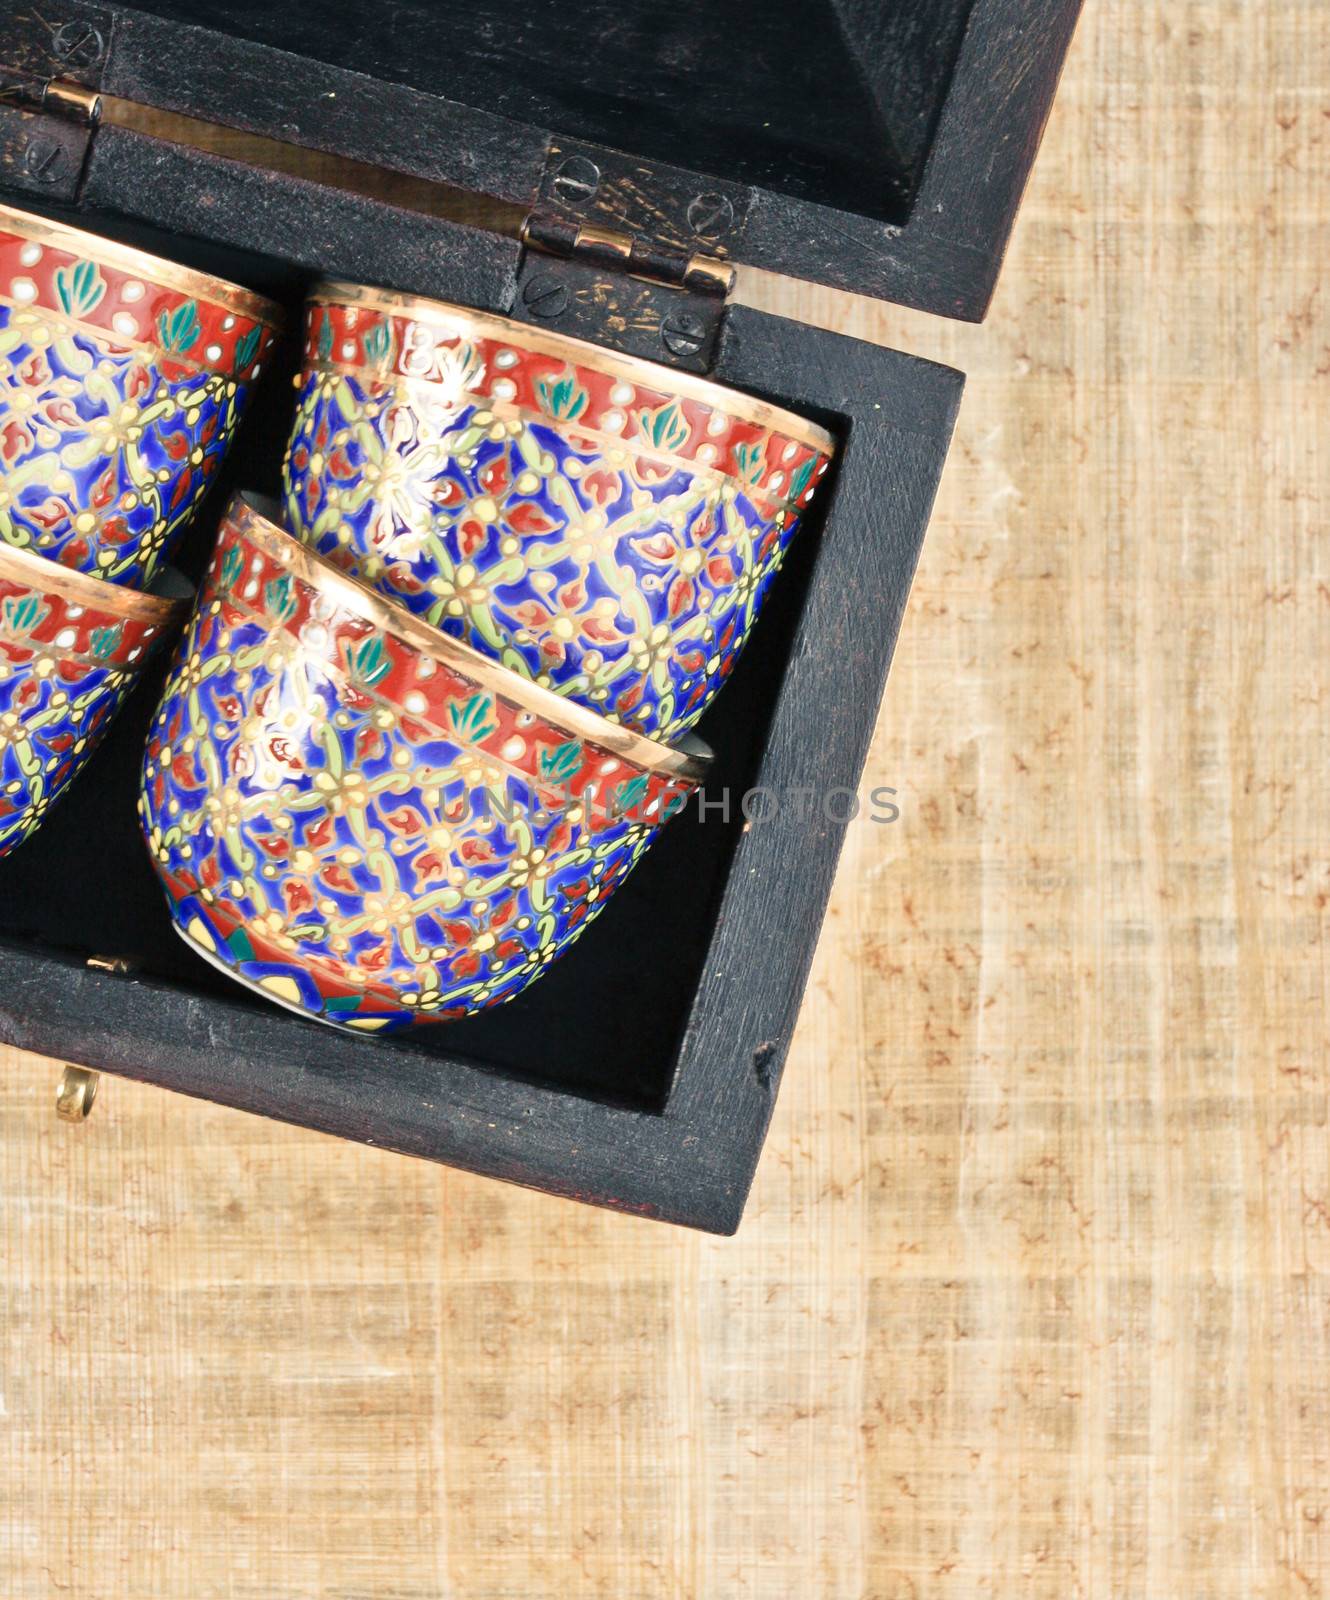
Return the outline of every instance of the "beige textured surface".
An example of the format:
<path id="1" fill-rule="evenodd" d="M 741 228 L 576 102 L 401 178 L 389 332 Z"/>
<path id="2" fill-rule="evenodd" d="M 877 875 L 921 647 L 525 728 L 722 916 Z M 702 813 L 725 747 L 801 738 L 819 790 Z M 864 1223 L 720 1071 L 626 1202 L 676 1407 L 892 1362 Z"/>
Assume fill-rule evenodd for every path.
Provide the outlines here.
<path id="1" fill-rule="evenodd" d="M 0 1594 L 27 1597 L 419 1600 L 604 1596 L 612 1600 L 1252 1599 L 1330 1594 L 1330 1091 L 1324 1007 L 1330 868 L 1330 545 L 1326 542 L 1330 88 L 1326 8 L 1315 0 L 1155 6 L 1120 0 L 1085 17 L 990 323 L 967 330 L 787 284 L 746 284 L 748 299 L 961 364 L 972 382 L 871 758 L 870 777 L 904 790 L 903 822 L 853 831 L 749 1217 L 733 1242 L 611 1217 L 108 1080 L 92 1122 L 72 1131 L 52 1118 L 53 1066 L 0 1052 Z"/>

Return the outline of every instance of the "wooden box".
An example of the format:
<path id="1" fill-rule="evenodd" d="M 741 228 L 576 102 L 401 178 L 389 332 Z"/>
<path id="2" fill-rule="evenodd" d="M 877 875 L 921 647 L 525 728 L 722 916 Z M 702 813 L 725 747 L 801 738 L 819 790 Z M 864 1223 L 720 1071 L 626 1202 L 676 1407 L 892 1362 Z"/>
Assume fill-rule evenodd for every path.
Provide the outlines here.
<path id="1" fill-rule="evenodd" d="M 956 371 L 731 304 L 725 266 L 737 261 L 975 321 L 984 314 L 1074 21 L 1078 0 L 716 0 L 709 6 L 531 0 L 521 6 L 404 0 L 373 8 L 329 0 L 50 2 L 0 22 L 0 192 L 15 203 L 69 218 L 298 303 L 318 275 L 381 283 L 515 316 L 711 376 L 819 419 L 843 446 L 831 489 L 798 540 L 744 658 L 699 730 L 718 752 L 708 811 L 672 824 L 602 918 L 542 982 L 497 1011 L 396 1042 L 349 1038 L 265 1006 L 205 967 L 176 940 L 136 828 L 133 799 L 152 691 L 142 692 L 44 830 L 0 866 L 0 1039 L 23 1048 L 563 1195 L 723 1233 L 736 1228 L 763 1141 L 939 474 L 964 380 Z M 276 488 L 292 400 L 281 376 L 265 386 L 185 553 L 197 573 L 230 487 Z M 203 123 L 240 131 L 235 160 L 206 152 Z"/>

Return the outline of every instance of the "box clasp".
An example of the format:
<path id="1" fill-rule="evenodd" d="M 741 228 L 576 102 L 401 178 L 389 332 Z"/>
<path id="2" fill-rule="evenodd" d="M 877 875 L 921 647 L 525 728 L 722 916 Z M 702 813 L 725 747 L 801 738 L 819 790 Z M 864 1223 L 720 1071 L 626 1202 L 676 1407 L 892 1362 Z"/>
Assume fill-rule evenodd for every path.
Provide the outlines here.
<path id="1" fill-rule="evenodd" d="M 90 1114 L 99 1089 L 100 1075 L 89 1069 L 70 1064 L 64 1067 L 56 1092 L 56 1113 L 61 1120 L 78 1123 L 85 1120 Z"/>

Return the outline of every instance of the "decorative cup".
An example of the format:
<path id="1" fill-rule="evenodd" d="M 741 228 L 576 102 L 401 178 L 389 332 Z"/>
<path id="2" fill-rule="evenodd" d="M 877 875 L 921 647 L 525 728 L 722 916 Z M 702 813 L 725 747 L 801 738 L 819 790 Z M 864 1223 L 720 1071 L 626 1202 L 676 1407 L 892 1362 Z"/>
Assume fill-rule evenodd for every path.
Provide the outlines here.
<path id="1" fill-rule="evenodd" d="M 242 288 L 72 227 L 0 206 L 0 544 L 34 550 L 65 566 L 129 587 L 145 587 L 211 480 L 276 338 L 281 315 L 273 304 Z"/>
<path id="2" fill-rule="evenodd" d="M 155 648 L 187 612 L 189 604 L 106 584 L 57 566 L 30 552 L 0 545 L 0 857 L 33 833 L 91 754 Z"/>
<path id="3" fill-rule="evenodd" d="M 665 738 L 694 724 L 734 664 L 835 446 L 826 431 L 788 412 L 696 377 L 493 316 L 380 290 L 324 284 L 312 296 L 296 421 L 284 468 L 288 526 L 312 547 L 433 624 L 535 681 L 643 733 Z"/>
<path id="4" fill-rule="evenodd" d="M 457 1018 L 513 998 L 594 919 L 663 822 L 701 780 L 706 757 L 657 745 L 513 674 L 351 579 L 236 497 L 149 736 L 140 805 L 141 822 L 178 931 L 200 954 L 263 995 L 320 1020 L 368 1032 Z"/>

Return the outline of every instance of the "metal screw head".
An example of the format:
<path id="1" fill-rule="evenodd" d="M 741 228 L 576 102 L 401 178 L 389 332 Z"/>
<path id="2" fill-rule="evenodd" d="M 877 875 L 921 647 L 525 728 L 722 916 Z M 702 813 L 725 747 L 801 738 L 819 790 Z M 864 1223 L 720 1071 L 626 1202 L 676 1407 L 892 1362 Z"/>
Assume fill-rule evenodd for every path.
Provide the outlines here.
<path id="1" fill-rule="evenodd" d="M 692 199 L 687 211 L 687 223 L 697 237 L 704 239 L 714 239 L 726 233 L 733 225 L 735 219 L 733 205 L 729 198 L 716 192 L 705 192 Z"/>
<path id="2" fill-rule="evenodd" d="M 694 356 L 701 348 L 705 339 L 705 330 L 699 318 L 686 310 L 671 311 L 662 321 L 660 332 L 662 343 L 669 352 L 678 357 Z"/>
<path id="3" fill-rule="evenodd" d="M 56 31 L 52 39 L 52 48 L 60 59 L 72 65 L 89 66 L 101 59 L 104 48 L 104 42 L 99 31 L 85 20 L 70 20 L 61 25 Z"/>
<path id="4" fill-rule="evenodd" d="M 599 168 L 588 158 L 573 154 L 563 162 L 553 179 L 553 187 L 558 198 L 566 203 L 577 206 L 584 205 L 594 197 L 599 186 L 601 174 Z"/>
<path id="5" fill-rule="evenodd" d="M 50 138 L 34 137 L 27 142 L 23 155 L 23 167 L 28 176 L 43 184 L 53 184 L 59 179 L 65 168 L 67 158 L 65 148 Z"/>
<path id="6" fill-rule="evenodd" d="M 568 300 L 568 291 L 565 285 L 552 275 L 542 274 L 531 279 L 525 286 L 522 292 L 523 303 L 533 316 L 548 320 L 556 318 L 565 310 Z"/>

